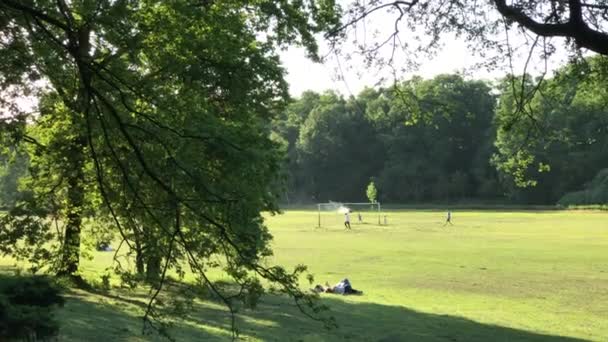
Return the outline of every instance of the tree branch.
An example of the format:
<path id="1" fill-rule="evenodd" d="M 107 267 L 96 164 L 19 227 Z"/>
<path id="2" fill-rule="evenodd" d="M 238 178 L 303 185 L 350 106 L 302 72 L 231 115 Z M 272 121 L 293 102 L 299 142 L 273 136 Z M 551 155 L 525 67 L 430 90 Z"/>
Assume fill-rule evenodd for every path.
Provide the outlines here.
<path id="1" fill-rule="evenodd" d="M 18 2 L 10 0 L 0 0 L 0 5 L 5 7 L 11 9 L 25 13 L 42 20 L 67 32 L 69 31 L 68 25 L 53 17 L 35 9 Z"/>
<path id="2" fill-rule="evenodd" d="M 355 24 L 368 16 L 381 9 L 391 7 L 395 7 L 399 9 L 402 14 L 403 12 L 401 7 L 405 7 L 409 10 L 419 2 L 419 0 L 414 0 L 410 1 L 395 1 L 377 6 L 376 6 L 369 10 L 364 10 L 362 14 L 339 27 L 327 33 L 325 37 L 330 37 L 334 36 L 345 29 Z"/>
<path id="3" fill-rule="evenodd" d="M 581 1 L 573 0 L 569 0 L 570 6 L 570 19 L 568 23 L 552 24 L 540 23 L 534 20 L 529 16 L 520 8 L 511 5 L 507 5 L 506 0 L 494 0 L 497 10 L 508 20 L 513 21 L 530 30 L 538 35 L 546 37 L 569 37 L 574 39 L 578 45 L 604 55 L 608 55 L 608 34 L 594 30 L 587 26 L 582 19 L 581 8 Z"/>

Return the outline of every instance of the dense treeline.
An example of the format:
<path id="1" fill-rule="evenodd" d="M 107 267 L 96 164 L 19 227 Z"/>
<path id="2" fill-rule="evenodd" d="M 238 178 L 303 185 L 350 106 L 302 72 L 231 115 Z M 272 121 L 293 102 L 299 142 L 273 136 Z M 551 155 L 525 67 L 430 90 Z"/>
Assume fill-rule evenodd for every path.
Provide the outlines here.
<path id="1" fill-rule="evenodd" d="M 286 200 L 294 202 L 324 201 L 328 200 L 359 201 L 365 200 L 365 187 L 373 179 L 379 187 L 379 199 L 384 202 L 443 201 L 460 198 L 492 198 L 500 196 L 497 172 L 487 163 L 492 153 L 493 130 L 492 122 L 496 100 L 489 85 L 480 81 L 468 81 L 457 75 L 443 75 L 430 80 L 417 78 L 404 82 L 396 89 L 366 89 L 356 97 L 346 99 L 330 91 L 322 94 L 304 93 L 275 123 L 275 131 L 282 139 L 288 151 L 290 180 Z"/>
<path id="2" fill-rule="evenodd" d="M 595 58 L 582 65 L 569 65 L 558 72 L 553 78 L 539 82 L 528 77 L 506 78 L 495 84 L 477 80 L 468 80 L 458 75 L 441 75 L 429 80 L 414 78 L 388 89 L 366 89 L 355 97 L 345 98 L 331 91 L 323 93 L 306 92 L 274 121 L 274 137 L 283 143 L 287 152 L 288 182 L 284 200 L 290 203 L 305 203 L 330 200 L 343 201 L 366 201 L 365 188 L 372 179 L 378 184 L 380 202 L 433 202 L 450 203 L 464 200 L 521 203 L 555 204 L 566 193 L 582 190 L 601 169 L 608 167 L 608 97 L 606 93 L 606 59 Z M 525 105 L 517 104 L 519 90 L 531 94 Z"/>
<path id="3" fill-rule="evenodd" d="M 551 78 L 539 83 L 530 77 L 508 77 L 494 84 L 485 81 L 465 79 L 459 75 L 441 75 L 429 80 L 415 77 L 394 87 L 364 90 L 355 97 L 346 98 L 332 91 L 321 93 L 305 92 L 273 120 L 273 138 L 283 145 L 287 157 L 285 168 L 287 182 L 283 200 L 288 203 L 306 203 L 326 201 L 366 201 L 365 189 L 371 180 L 376 181 L 379 201 L 397 203 L 420 202 L 454 203 L 461 201 L 518 203 L 523 204 L 583 204 L 604 203 L 608 197 L 604 169 L 608 168 L 608 91 L 604 86 L 608 79 L 608 63 L 605 58 L 593 58 L 585 63 L 565 66 Z M 13 159 L 0 159 L 0 206 L 9 207 L 17 197 L 17 178 L 26 173 L 27 156 L 13 153 Z M 517 104 L 519 91 L 529 92 L 532 96 L 523 108 Z"/>

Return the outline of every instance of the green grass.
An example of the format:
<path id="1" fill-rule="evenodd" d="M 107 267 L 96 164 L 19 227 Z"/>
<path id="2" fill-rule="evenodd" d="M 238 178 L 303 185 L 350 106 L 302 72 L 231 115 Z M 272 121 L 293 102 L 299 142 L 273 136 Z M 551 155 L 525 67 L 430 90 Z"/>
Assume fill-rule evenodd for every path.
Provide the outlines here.
<path id="1" fill-rule="evenodd" d="M 323 294 L 323 301 L 330 305 L 340 327 L 330 331 L 300 315 L 292 303 L 284 298 L 266 297 L 258 310 L 243 310 L 237 320 L 244 340 L 282 341 L 548 341 L 606 341 L 608 335 L 608 212 L 568 211 L 524 212 L 458 211 L 453 214 L 454 226 L 443 227 L 444 213 L 431 211 L 392 211 L 388 213 L 388 226 L 353 223 L 353 231 L 344 231 L 339 215 L 324 215 L 324 228 L 316 229 L 317 213 L 312 211 L 289 211 L 283 215 L 269 217 L 267 221 L 275 237 L 273 262 L 289 266 L 301 263 L 307 264 L 319 283 L 334 283 L 347 276 L 356 288 L 365 291 L 363 296 L 348 297 Z M 124 341 L 156 340 L 151 336 L 141 336 L 141 315 L 146 293 L 129 294 L 116 289 L 110 297 L 73 290 L 66 305 L 57 312 L 62 324 L 61 341 L 103 340 Z M 224 340 L 230 338 L 228 313 L 218 302 L 199 302 L 195 312 L 178 322 L 171 331 L 177 340 Z M 98 253 L 94 260 L 83 262 L 82 269 L 86 276 L 95 278 L 111 260 L 111 253 Z M 366 213 L 367 221 L 378 222 Z"/>

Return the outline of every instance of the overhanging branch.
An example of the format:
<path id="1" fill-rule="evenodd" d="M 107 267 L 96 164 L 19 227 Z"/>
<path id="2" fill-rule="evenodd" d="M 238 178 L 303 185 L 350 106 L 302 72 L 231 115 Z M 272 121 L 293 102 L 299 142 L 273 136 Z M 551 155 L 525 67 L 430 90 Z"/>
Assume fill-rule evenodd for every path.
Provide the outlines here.
<path id="1" fill-rule="evenodd" d="M 545 37 L 568 37 L 574 39 L 579 46 L 604 55 L 608 55 L 608 34 L 591 29 L 582 19 L 581 5 L 581 1 L 573 0 L 569 0 L 570 10 L 570 20 L 566 23 L 554 24 L 537 22 L 529 16 L 520 8 L 511 5 L 507 5 L 506 0 L 494 0 L 497 10 L 508 20 L 515 22 L 538 35 Z"/>

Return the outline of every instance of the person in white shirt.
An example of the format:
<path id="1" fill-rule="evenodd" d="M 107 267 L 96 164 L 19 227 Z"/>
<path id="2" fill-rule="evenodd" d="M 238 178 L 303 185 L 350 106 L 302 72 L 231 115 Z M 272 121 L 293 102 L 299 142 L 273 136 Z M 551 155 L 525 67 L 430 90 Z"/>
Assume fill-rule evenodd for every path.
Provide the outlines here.
<path id="1" fill-rule="evenodd" d="M 348 211 L 343 215 L 345 215 L 344 222 L 345 228 L 351 229 L 349 213 Z"/>
<path id="2" fill-rule="evenodd" d="M 340 294 L 345 295 L 353 294 L 360 295 L 364 293 L 359 290 L 353 289 L 347 277 L 334 286 L 331 286 L 326 282 L 325 286 L 320 285 L 316 285 L 315 288 L 311 289 L 313 291 L 319 293 L 323 292 L 324 293 Z"/>

